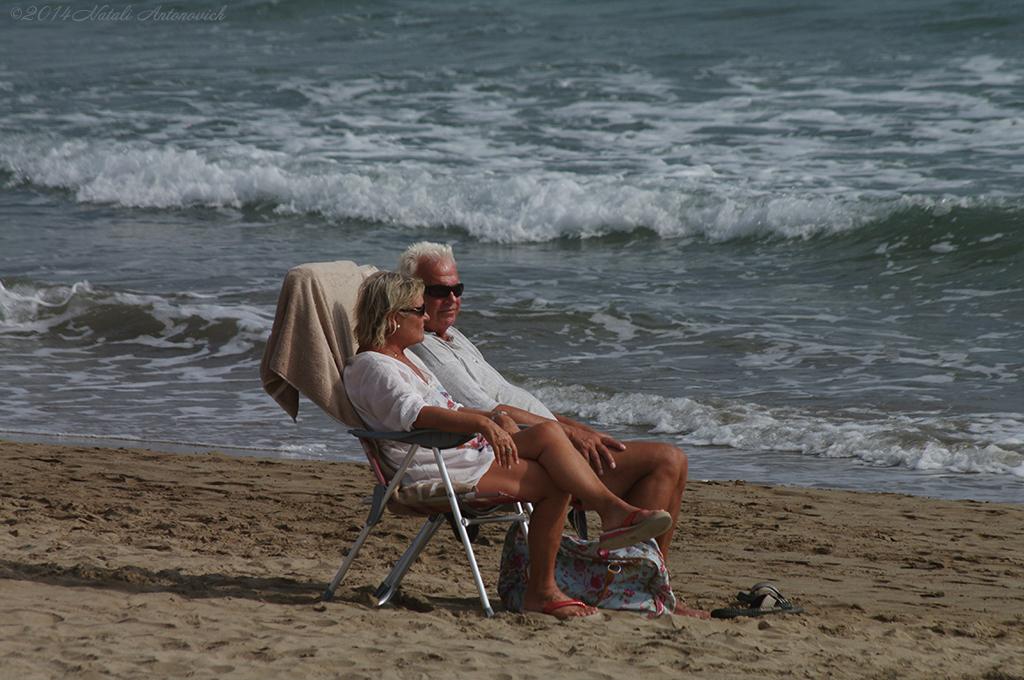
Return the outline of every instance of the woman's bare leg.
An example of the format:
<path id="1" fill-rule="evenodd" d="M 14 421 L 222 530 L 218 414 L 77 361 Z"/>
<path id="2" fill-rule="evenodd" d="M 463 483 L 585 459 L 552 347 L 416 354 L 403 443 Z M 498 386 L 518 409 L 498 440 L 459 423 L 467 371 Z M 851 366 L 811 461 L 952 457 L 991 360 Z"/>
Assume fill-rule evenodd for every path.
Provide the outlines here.
<path id="1" fill-rule="evenodd" d="M 616 464 L 614 468 L 605 467 L 599 479 L 616 495 L 637 507 L 649 509 L 665 509 L 672 517 L 672 526 L 663 534 L 655 539 L 664 555 L 668 555 L 670 544 L 679 515 L 682 496 L 688 476 L 688 462 L 685 453 L 674 446 L 651 442 L 623 442 L 627 448 L 623 451 L 614 453 Z"/>
<path id="2" fill-rule="evenodd" d="M 552 422 L 532 426 L 513 435 L 520 459 L 535 460 L 541 464 L 560 489 L 582 500 L 587 506 L 597 512 L 601 519 L 603 532 L 621 527 L 633 513 L 637 512 L 631 524 L 641 522 L 652 514 L 652 509 L 643 509 L 620 498 L 608 488 L 584 458 L 580 456 L 557 423 Z"/>
<path id="3" fill-rule="evenodd" d="M 546 604 L 572 599 L 559 590 L 554 580 L 554 565 L 564 525 L 569 493 L 585 501 L 585 506 L 601 513 L 603 530 L 619 527 L 637 507 L 619 498 L 592 469 L 583 457 L 579 455 L 559 427 L 545 425 L 533 426 L 514 435 L 521 462 L 510 470 L 494 464 L 477 485 L 482 490 L 501 490 L 534 503 L 528 542 L 531 562 L 530 576 L 524 601 L 524 609 L 540 612 Z M 674 526 L 686 477 L 685 456 L 673 488 L 657 488 L 658 494 L 651 485 L 663 485 L 664 477 L 639 474 L 627 475 L 632 477 L 628 497 L 634 497 L 643 490 L 670 501 Z M 558 617 L 585 616 L 595 612 L 594 608 L 568 607 L 554 612 Z M 706 612 L 690 609 L 680 602 L 675 613 L 702 618 L 709 618 Z M 657 538 L 667 544 L 672 530 Z M 637 517 L 641 520 L 650 513 L 651 509 Z"/>
<path id="4" fill-rule="evenodd" d="M 477 485 L 481 491 L 499 490 L 516 495 L 533 504 L 527 542 L 530 556 L 530 570 L 523 604 L 524 610 L 540 612 L 549 604 L 574 600 L 559 589 L 554 578 L 554 566 L 561 539 L 570 494 L 559 489 L 542 466 L 534 461 L 524 460 L 510 470 L 494 463 Z M 558 619 L 596 614 L 596 607 L 584 606 L 560 607 L 550 613 Z"/>

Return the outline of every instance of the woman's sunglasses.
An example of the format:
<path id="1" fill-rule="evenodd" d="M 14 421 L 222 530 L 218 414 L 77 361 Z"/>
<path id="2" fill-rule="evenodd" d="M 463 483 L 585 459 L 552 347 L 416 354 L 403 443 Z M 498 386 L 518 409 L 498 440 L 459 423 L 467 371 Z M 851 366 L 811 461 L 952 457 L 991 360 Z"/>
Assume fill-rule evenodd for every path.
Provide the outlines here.
<path id="1" fill-rule="evenodd" d="M 453 286 L 438 284 L 425 286 L 424 293 L 429 296 L 438 299 L 444 299 L 453 293 L 456 298 L 461 297 L 464 290 L 464 283 L 459 283 Z"/>
<path id="2" fill-rule="evenodd" d="M 425 304 L 418 307 L 401 309 L 400 308 L 399 312 L 405 314 L 411 313 L 415 313 L 421 316 L 425 315 Z"/>

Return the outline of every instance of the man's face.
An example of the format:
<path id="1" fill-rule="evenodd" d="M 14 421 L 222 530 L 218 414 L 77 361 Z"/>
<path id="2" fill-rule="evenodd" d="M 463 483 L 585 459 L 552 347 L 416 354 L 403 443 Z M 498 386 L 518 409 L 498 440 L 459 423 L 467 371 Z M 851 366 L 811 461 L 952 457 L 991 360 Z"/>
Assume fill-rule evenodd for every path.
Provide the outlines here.
<path id="1" fill-rule="evenodd" d="M 424 300 L 429 319 L 425 325 L 426 330 L 435 333 L 444 340 L 447 331 L 455 322 L 461 307 L 461 298 L 449 293 L 445 298 L 438 298 L 424 294 Z M 458 273 L 455 265 L 449 262 L 440 264 L 424 261 L 419 267 L 417 273 L 427 287 L 435 285 L 454 286 L 459 283 Z"/>

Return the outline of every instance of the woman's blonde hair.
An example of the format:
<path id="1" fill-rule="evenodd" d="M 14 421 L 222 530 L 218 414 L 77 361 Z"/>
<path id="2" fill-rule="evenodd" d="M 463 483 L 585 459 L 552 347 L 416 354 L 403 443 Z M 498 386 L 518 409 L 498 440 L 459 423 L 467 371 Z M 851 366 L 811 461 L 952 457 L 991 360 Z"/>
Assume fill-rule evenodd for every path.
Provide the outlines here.
<path id="1" fill-rule="evenodd" d="M 394 332 L 393 314 L 411 307 L 423 293 L 424 287 L 422 280 L 398 272 L 380 271 L 368 277 L 360 287 L 357 302 L 355 335 L 360 349 L 379 349 L 385 345 L 388 337 Z"/>

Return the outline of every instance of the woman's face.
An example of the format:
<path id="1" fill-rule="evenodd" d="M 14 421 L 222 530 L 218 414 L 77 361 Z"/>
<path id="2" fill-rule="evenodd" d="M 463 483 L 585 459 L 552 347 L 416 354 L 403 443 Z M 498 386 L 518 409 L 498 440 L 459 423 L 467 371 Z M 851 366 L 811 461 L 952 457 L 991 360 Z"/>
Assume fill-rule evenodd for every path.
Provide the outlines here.
<path id="1" fill-rule="evenodd" d="M 395 313 L 395 319 L 398 324 L 398 328 L 389 340 L 403 349 L 409 346 L 422 342 L 424 338 L 424 325 L 430 318 L 425 311 L 423 296 L 418 296 L 412 308 L 406 308 Z"/>

